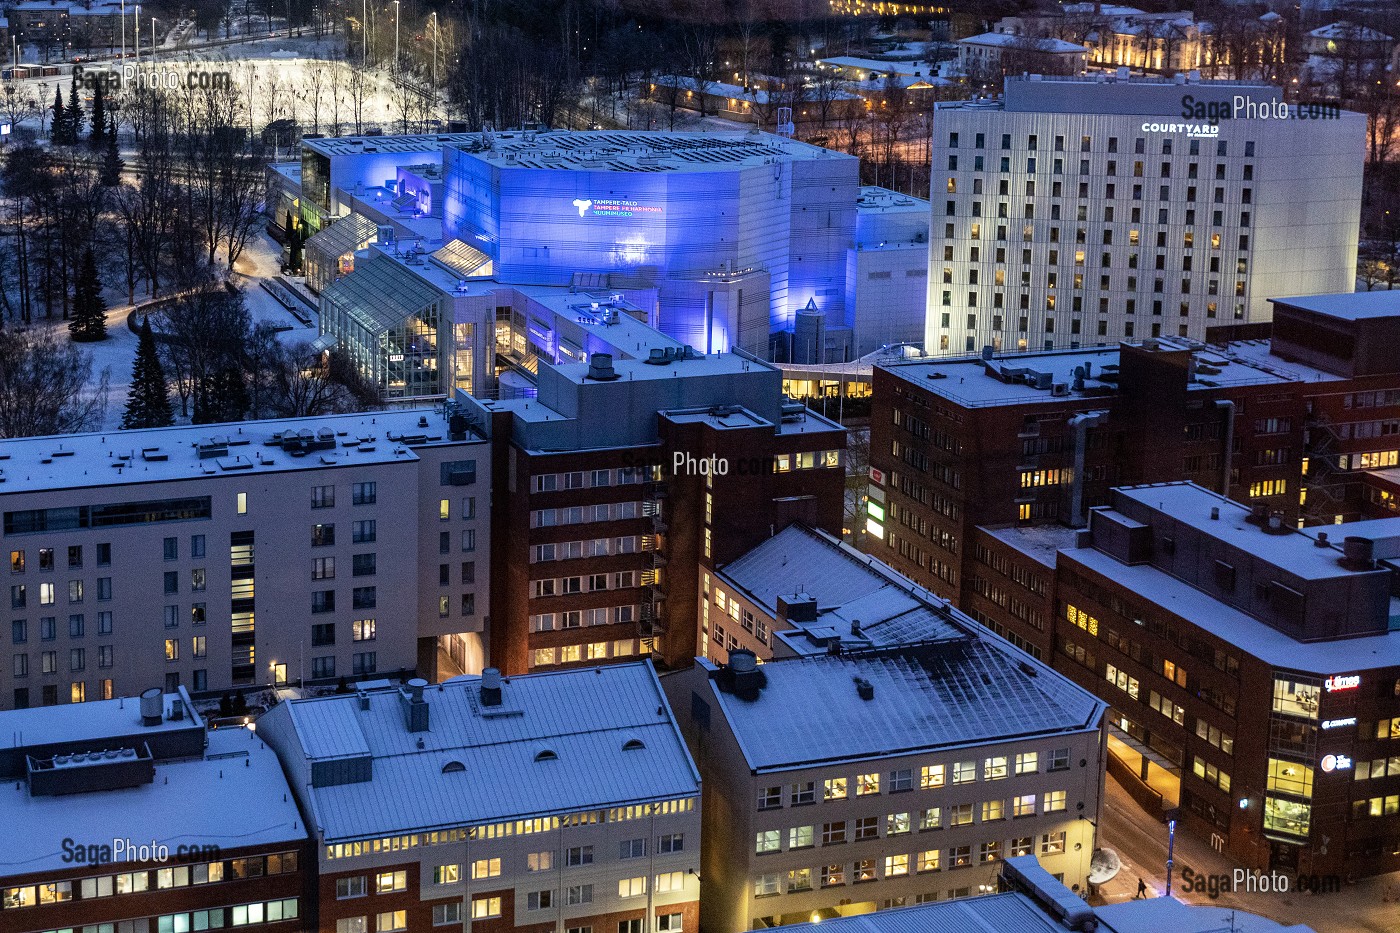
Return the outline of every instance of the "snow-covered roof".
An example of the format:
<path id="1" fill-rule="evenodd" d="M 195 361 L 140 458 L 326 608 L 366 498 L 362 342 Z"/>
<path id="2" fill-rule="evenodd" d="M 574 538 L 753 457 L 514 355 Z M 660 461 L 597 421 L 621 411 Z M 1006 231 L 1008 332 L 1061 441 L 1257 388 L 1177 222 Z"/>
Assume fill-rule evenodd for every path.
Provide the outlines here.
<path id="1" fill-rule="evenodd" d="M 756 697 L 748 700 L 721 688 L 715 675 L 708 682 L 711 698 L 723 711 L 751 770 L 774 771 L 1051 736 L 1098 729 L 1105 704 L 1073 682 L 991 635 L 938 643 L 840 655 L 825 654 L 769 661 L 760 667 L 764 682 Z M 865 699 L 857 691 L 859 679 L 873 687 L 873 698 Z"/>
<path id="2" fill-rule="evenodd" d="M 155 763 L 155 782 L 137 787 L 52 796 L 31 796 L 24 782 L 0 786 L 0 825 L 23 828 L 23 832 L 8 832 L 0 852 L 0 878 L 71 869 L 60 841 L 70 837 L 84 844 L 111 845 L 116 838 L 167 845 L 173 854 L 179 846 L 216 846 L 224 850 L 304 841 L 308 835 L 275 754 L 250 729 L 211 730 L 204 759 Z M 47 708 L 85 710 L 94 704 Z M 134 710 L 137 702 L 128 699 L 126 707 Z"/>
<path id="3" fill-rule="evenodd" d="M 1067 53 L 1088 53 L 1087 47 L 1063 40 L 1050 38 L 1030 38 L 989 32 L 958 40 L 959 45 L 974 45 L 1054 54 Z"/>
<path id="4" fill-rule="evenodd" d="M 1341 21 L 1311 30 L 1308 35 L 1316 38 L 1357 42 L 1384 42 L 1393 41 L 1391 36 L 1369 27 Z"/>
<path id="5" fill-rule="evenodd" d="M 398 689 L 367 691 L 367 709 L 355 694 L 289 701 L 265 715 L 258 725 L 286 759 L 306 763 L 369 758 L 373 780 L 305 789 L 313 815 L 326 841 L 350 840 L 567 813 L 698 795 L 699 778 L 649 661 L 504 678 L 500 706 L 482 706 L 479 677 L 458 678 L 426 689 L 430 728 L 416 733 L 407 730 L 403 697 Z M 634 741 L 642 746 L 623 750 Z"/>
<path id="6" fill-rule="evenodd" d="M 938 71 L 938 64 L 925 61 L 906 60 L 902 61 L 886 60 L 849 56 L 838 56 L 829 58 L 822 58 L 817 64 L 842 69 L 853 69 L 883 75 L 887 74 L 926 77 L 936 75 Z"/>
<path id="7" fill-rule="evenodd" d="M 97 747 L 107 739 L 135 734 L 148 735 L 203 727 L 203 721 L 191 704 L 187 693 L 182 691 L 162 694 L 162 722 L 150 725 L 143 724 L 139 698 L 131 697 L 34 707 L 0 713 L 0 733 L 10 735 L 12 746 L 25 746 L 91 742 Z M 178 703 L 182 718 L 172 718 Z"/>
<path id="8" fill-rule="evenodd" d="M 192 479 L 203 480 L 223 475 L 243 475 L 416 460 L 416 454 L 398 439 L 419 437 L 414 446 L 447 441 L 447 427 L 441 415 L 430 409 L 401 409 L 319 417 L 100 432 L 84 434 L 6 439 L 0 446 L 0 496 L 7 510 L 28 507 L 9 497 L 17 493 Z M 275 433 L 328 430 L 335 446 L 306 456 L 293 456 L 268 443 Z M 210 446 L 227 448 L 221 455 L 209 455 Z M 429 418 L 429 428 L 420 427 L 419 418 Z"/>
<path id="9" fill-rule="evenodd" d="M 1400 290 L 1377 290 L 1379 291 L 1338 293 L 1297 297 L 1281 297 L 1270 299 L 1273 304 L 1288 306 L 1335 318 L 1354 321 L 1364 319 L 1400 316 Z"/>

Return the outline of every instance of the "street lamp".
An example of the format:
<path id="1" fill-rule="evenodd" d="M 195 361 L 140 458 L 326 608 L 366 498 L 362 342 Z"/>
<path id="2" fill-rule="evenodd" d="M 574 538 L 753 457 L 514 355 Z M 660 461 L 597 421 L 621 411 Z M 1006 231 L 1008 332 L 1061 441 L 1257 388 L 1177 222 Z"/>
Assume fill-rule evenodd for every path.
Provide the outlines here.
<path id="1" fill-rule="evenodd" d="M 1171 898 L 1172 886 L 1172 878 L 1174 863 L 1174 843 L 1176 827 L 1179 814 L 1179 809 L 1174 808 L 1166 812 L 1169 833 L 1168 852 L 1166 863 L 1166 873 L 1165 896 Z"/>
<path id="2" fill-rule="evenodd" d="M 439 30 L 437 12 L 433 11 L 431 15 L 433 23 L 433 50 L 432 73 L 433 85 L 435 92 L 438 84 L 437 71 L 438 47 L 438 36 Z"/>
<path id="3" fill-rule="evenodd" d="M 400 6 L 400 0 L 393 0 L 393 4 L 395 8 L 395 53 L 392 73 L 397 74 L 399 66 L 400 42 L 400 18 L 399 14 Z"/>

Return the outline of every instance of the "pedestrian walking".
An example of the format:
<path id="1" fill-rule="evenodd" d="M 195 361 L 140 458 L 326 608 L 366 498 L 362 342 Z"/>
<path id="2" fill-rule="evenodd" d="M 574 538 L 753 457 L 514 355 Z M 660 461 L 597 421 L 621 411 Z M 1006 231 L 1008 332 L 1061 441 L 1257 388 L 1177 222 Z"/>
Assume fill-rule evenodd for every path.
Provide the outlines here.
<path id="1" fill-rule="evenodd" d="M 1147 898 L 1147 887 L 1144 880 L 1140 877 L 1138 882 L 1137 891 L 1133 899 Z"/>

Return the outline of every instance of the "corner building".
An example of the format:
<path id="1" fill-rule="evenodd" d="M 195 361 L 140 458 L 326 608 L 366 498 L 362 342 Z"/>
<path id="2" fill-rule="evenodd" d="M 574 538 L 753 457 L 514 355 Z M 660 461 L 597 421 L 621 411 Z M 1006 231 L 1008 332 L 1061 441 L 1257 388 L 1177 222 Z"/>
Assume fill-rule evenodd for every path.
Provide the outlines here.
<path id="1" fill-rule="evenodd" d="M 1033 75 L 1006 78 L 1004 99 L 939 103 L 935 115 L 929 292 L 925 347 L 930 353 L 971 352 L 985 345 L 1000 350 L 1061 349 L 1111 340 L 1173 336 L 1203 339 L 1214 325 L 1268 322 L 1270 298 L 1354 290 L 1366 121 L 1362 114 L 1343 112 L 1328 120 L 1272 119 L 1232 118 L 1212 122 L 1182 115 L 1200 103 L 1232 114 L 1235 97 L 1258 103 L 1282 102 L 1281 91 L 1270 85 L 1201 80 L 1193 75 L 1170 80 L 1102 75 L 1068 78 Z"/>
<path id="2" fill-rule="evenodd" d="M 994 637 L 981 637 L 965 629 L 932 642 L 850 651 L 841 648 L 758 664 L 752 652 L 736 648 L 723 668 L 701 657 L 692 669 L 665 675 L 665 687 L 704 775 L 706 849 L 702 877 L 703 924 L 711 930 L 751 930 L 994 891 L 1000 863 L 1008 857 L 1038 854 L 1049 873 L 1082 891 L 1093 850 L 1103 779 L 1103 703 Z"/>
<path id="3" fill-rule="evenodd" d="M 403 686 L 280 704 L 258 721 L 258 732 L 277 752 L 318 841 L 320 928 L 325 933 L 391 933 L 449 927 L 480 932 L 590 930 L 596 933 L 679 933 L 698 930 L 700 839 L 699 778 L 649 662 L 504 678 L 495 669 L 430 687 L 417 679 Z"/>
<path id="4" fill-rule="evenodd" d="M 294 933 L 315 928 L 314 847 L 274 752 L 249 728 L 208 730 L 183 688 L 169 694 L 152 687 L 142 695 L 71 706 L 0 712 L 0 725 L 16 739 L 0 753 L 0 824 L 5 827 L 5 848 L 0 854 L 0 928 L 10 933 L 163 933 L 175 931 L 238 929 L 247 933 Z"/>

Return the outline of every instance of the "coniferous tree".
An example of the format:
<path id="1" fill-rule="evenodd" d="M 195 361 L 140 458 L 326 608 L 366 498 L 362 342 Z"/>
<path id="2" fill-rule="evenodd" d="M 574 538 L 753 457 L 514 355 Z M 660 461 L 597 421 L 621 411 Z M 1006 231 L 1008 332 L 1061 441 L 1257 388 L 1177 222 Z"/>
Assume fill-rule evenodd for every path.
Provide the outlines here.
<path id="1" fill-rule="evenodd" d="M 163 427 L 173 423 L 172 410 L 169 398 L 167 385 L 149 322 L 143 318 L 127 403 L 121 426 L 125 429 L 136 428 Z"/>
<path id="2" fill-rule="evenodd" d="M 85 342 L 104 340 L 107 336 L 105 318 L 107 307 L 101 293 L 102 288 L 92 250 L 88 249 L 84 254 L 75 286 L 73 312 L 69 324 L 70 334 L 74 340 Z"/>
<path id="3" fill-rule="evenodd" d="M 102 164 L 100 170 L 100 183 L 106 187 L 116 187 L 120 184 L 124 163 L 119 154 L 117 143 L 117 134 L 114 116 L 108 116 L 108 128 L 104 135 L 104 151 Z"/>
<path id="4" fill-rule="evenodd" d="M 85 117 L 81 102 L 75 74 L 70 85 L 70 94 L 66 109 L 65 123 L 66 145 L 76 145 L 81 139 Z"/>
<path id="5" fill-rule="evenodd" d="M 91 129 L 88 139 L 89 146 L 95 152 L 103 151 L 106 143 L 108 128 L 108 123 L 102 82 L 98 82 L 94 88 L 94 96 L 91 111 Z"/>
<path id="6" fill-rule="evenodd" d="M 60 87 L 56 87 L 51 126 L 51 140 L 56 145 L 68 145 L 67 118 L 68 112 L 63 99 Z"/>

